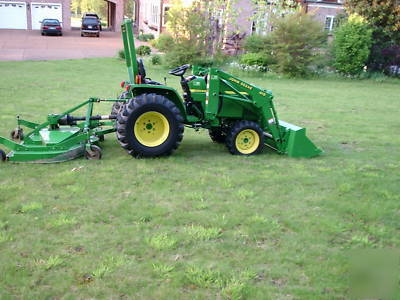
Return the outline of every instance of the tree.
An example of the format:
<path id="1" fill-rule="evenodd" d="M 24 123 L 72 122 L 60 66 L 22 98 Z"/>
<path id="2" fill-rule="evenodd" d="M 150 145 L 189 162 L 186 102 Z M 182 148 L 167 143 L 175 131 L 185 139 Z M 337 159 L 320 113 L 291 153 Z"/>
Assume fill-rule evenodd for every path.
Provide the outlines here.
<path id="1" fill-rule="evenodd" d="M 310 71 L 310 66 L 317 57 L 318 48 L 322 46 L 326 43 L 326 33 L 323 31 L 319 22 L 314 20 L 311 16 L 301 11 L 296 13 L 287 15 L 282 18 L 275 19 L 273 23 L 274 29 L 270 35 L 271 57 L 276 63 L 271 67 L 278 72 L 286 74 L 293 77 L 298 76 L 306 76 Z"/>
<path id="2" fill-rule="evenodd" d="M 351 15 L 346 23 L 342 24 L 335 32 L 334 48 L 334 58 L 335 60 L 334 65 L 339 72 L 346 75 L 357 75 L 362 72 L 363 68 L 365 65 L 369 56 L 372 42 L 372 30 L 364 19 L 357 15 Z"/>
<path id="3" fill-rule="evenodd" d="M 169 49 L 166 49 L 166 63 L 171 66 L 184 63 L 205 63 L 210 64 L 220 52 L 226 32 L 232 29 L 225 26 L 229 23 L 233 23 L 234 15 L 232 5 L 237 0 L 213 0 L 193 0 L 189 6 L 187 1 L 175 0 L 168 12 L 168 18 L 167 27 L 173 38 L 174 42 Z"/>
<path id="4" fill-rule="evenodd" d="M 370 55 L 367 63 L 370 69 L 381 70 L 384 68 L 387 63 L 386 59 L 382 54 L 386 48 L 390 48 L 396 45 L 400 45 L 400 6 L 398 0 L 347 0 L 345 4 L 346 10 L 350 13 L 356 13 L 365 18 L 373 29 L 373 42 Z"/>
<path id="5" fill-rule="evenodd" d="M 400 6 L 398 0 L 346 0 L 345 5 L 347 11 L 351 14 L 355 13 L 359 15 L 364 17 L 373 27 L 379 28 L 383 31 L 387 33 L 398 33 L 400 30 Z"/>

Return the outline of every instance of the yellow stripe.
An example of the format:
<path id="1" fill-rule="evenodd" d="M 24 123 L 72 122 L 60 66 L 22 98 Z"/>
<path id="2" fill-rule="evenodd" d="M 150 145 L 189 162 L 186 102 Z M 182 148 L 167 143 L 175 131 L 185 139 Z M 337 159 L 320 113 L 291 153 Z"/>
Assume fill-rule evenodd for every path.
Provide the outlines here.
<path id="1" fill-rule="evenodd" d="M 233 91 L 232 91 L 225 91 L 226 95 L 227 94 L 233 95 L 237 93 Z M 248 93 L 246 92 L 240 92 L 240 94 L 244 95 L 248 95 Z"/>
<path id="2" fill-rule="evenodd" d="M 194 93 L 204 93 L 208 90 L 193 89 L 189 90 Z"/>

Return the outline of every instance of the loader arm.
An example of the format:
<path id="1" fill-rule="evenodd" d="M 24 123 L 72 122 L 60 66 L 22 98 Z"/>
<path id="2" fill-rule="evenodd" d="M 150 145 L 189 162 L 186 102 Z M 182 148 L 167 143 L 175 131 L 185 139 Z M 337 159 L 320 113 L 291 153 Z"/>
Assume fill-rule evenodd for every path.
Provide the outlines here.
<path id="1" fill-rule="evenodd" d="M 215 123 L 222 113 L 225 117 L 228 112 L 233 112 L 232 118 L 255 120 L 261 127 L 264 132 L 265 144 L 275 150 L 279 153 L 286 154 L 292 157 L 313 157 L 323 152 L 315 146 L 306 136 L 306 129 L 280 120 L 274 106 L 272 91 L 257 87 L 219 69 L 209 68 L 207 76 L 207 91 L 205 105 L 205 110 L 206 118 L 210 121 Z M 235 111 L 228 108 L 233 105 L 238 105 L 243 108 L 242 115 L 234 115 Z M 204 74 L 204 69 L 194 67 L 194 73 Z M 223 111 L 225 103 L 229 103 L 227 110 Z"/>

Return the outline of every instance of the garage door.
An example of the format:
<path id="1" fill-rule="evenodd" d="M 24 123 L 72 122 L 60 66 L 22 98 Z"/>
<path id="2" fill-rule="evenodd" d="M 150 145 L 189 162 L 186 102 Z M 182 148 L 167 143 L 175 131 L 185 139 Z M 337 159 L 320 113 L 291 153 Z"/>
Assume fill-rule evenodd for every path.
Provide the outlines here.
<path id="1" fill-rule="evenodd" d="M 27 29 L 27 11 L 25 2 L 10 2 L 0 1 L 0 28 L 7 29 Z"/>
<path id="2" fill-rule="evenodd" d="M 53 3 L 31 3 L 32 28 L 33 29 L 40 29 L 41 23 L 39 22 L 45 19 L 58 19 L 61 23 L 62 21 L 62 6 L 61 4 Z"/>

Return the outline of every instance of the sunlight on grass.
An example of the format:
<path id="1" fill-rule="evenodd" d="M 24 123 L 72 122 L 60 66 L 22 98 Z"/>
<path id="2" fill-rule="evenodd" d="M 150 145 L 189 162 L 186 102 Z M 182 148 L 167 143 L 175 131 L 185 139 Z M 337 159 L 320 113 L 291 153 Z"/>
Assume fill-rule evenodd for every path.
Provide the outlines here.
<path id="1" fill-rule="evenodd" d="M 174 248 L 177 244 L 177 240 L 169 236 L 169 235 L 165 233 L 161 233 L 159 234 L 154 236 L 148 239 L 148 244 L 153 248 L 159 250 L 165 250 Z"/>
<path id="2" fill-rule="evenodd" d="M 74 217 L 67 216 L 66 214 L 62 214 L 57 217 L 58 218 L 52 219 L 49 223 L 49 225 L 52 227 L 58 227 L 70 225 L 74 225 L 78 222 L 76 218 Z"/>
<path id="3" fill-rule="evenodd" d="M 197 240 L 206 241 L 218 238 L 221 234 L 222 233 L 221 229 L 212 227 L 210 228 L 206 228 L 200 225 L 193 225 L 193 224 L 185 228 L 185 232 L 189 235 L 192 240 Z"/>
<path id="4" fill-rule="evenodd" d="M 22 205 L 22 206 L 19 211 L 22 213 L 27 213 L 29 212 L 38 210 L 43 208 L 43 204 L 41 203 L 36 202 L 32 202 L 27 204 Z"/>
<path id="5" fill-rule="evenodd" d="M 155 273 L 159 276 L 164 278 L 169 277 L 170 273 L 176 268 L 174 266 L 160 263 L 155 263 L 153 264 L 152 265 L 153 269 Z"/>

